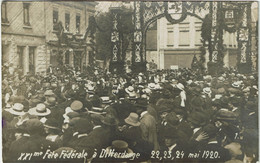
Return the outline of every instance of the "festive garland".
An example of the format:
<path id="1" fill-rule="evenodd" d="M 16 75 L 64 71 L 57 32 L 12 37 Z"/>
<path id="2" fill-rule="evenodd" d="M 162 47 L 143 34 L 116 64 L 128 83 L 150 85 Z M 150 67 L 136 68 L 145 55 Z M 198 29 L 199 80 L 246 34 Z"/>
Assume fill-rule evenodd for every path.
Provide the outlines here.
<path id="1" fill-rule="evenodd" d="M 187 12 L 185 8 L 183 7 L 182 6 L 183 11 L 181 17 L 177 20 L 172 18 L 170 14 L 168 12 L 168 3 L 163 4 L 165 5 L 165 9 L 164 13 L 166 18 L 169 22 L 173 24 L 177 24 L 185 20 L 187 16 Z"/>

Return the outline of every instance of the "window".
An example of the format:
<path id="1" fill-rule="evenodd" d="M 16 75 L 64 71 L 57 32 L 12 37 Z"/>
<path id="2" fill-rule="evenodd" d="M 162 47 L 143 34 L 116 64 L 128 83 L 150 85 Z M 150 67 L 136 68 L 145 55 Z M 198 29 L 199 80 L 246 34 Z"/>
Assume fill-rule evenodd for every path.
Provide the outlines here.
<path id="1" fill-rule="evenodd" d="M 201 30 L 195 30 L 195 46 L 200 46 L 202 44 L 201 39 Z"/>
<path id="2" fill-rule="evenodd" d="M 65 29 L 68 33 L 69 30 L 70 24 L 70 14 L 69 13 L 65 13 Z"/>
<path id="3" fill-rule="evenodd" d="M 70 55 L 69 51 L 66 51 L 65 56 L 65 64 L 69 64 Z"/>
<path id="4" fill-rule="evenodd" d="M 29 72 L 33 74 L 35 73 L 35 47 L 29 47 Z"/>
<path id="5" fill-rule="evenodd" d="M 179 46 L 189 46 L 190 45 L 189 30 L 182 30 L 180 31 L 179 40 Z"/>
<path id="6" fill-rule="evenodd" d="M 173 29 L 169 30 L 168 31 L 167 45 L 169 47 L 173 47 L 174 43 L 174 34 Z"/>
<path id="7" fill-rule="evenodd" d="M 17 52 L 19 59 L 18 67 L 19 66 L 22 70 L 23 68 L 23 63 L 24 59 L 23 61 L 24 56 L 23 53 L 24 47 L 20 46 L 17 47 Z"/>
<path id="8" fill-rule="evenodd" d="M 31 4 L 27 3 L 23 3 L 23 9 L 24 21 L 24 25 L 30 26 L 29 15 L 29 5 Z"/>
<path id="9" fill-rule="evenodd" d="M 50 64 L 53 66 L 58 66 L 59 62 L 59 58 L 58 51 L 53 49 L 51 52 L 50 59 Z"/>
<path id="10" fill-rule="evenodd" d="M 53 10 L 53 30 L 56 30 L 55 25 L 58 21 L 58 11 L 57 10 Z"/>
<path id="11" fill-rule="evenodd" d="M 80 33 L 80 15 L 76 15 L 76 33 Z"/>
<path id="12" fill-rule="evenodd" d="M 2 6 L 1 11 L 2 16 L 1 17 L 2 23 L 8 23 L 7 14 L 7 4 L 4 2 L 3 1 L 1 8 Z"/>

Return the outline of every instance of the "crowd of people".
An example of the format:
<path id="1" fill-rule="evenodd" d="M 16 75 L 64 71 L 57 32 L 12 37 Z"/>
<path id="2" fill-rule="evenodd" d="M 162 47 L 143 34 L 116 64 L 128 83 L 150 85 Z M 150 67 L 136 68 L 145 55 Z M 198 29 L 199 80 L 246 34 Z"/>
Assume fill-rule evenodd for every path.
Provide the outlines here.
<path id="1" fill-rule="evenodd" d="M 24 75 L 16 69 L 10 72 L 8 68 L 2 68 L 2 95 L 3 137 L 3 157 L 4 161 L 28 160 L 33 161 L 44 161 L 42 157 L 29 156 L 25 159 L 22 153 L 44 152 L 50 150 L 60 154 L 62 150 L 79 152 L 86 151 L 88 155 L 82 159 L 70 160 L 74 162 L 98 162 L 107 160 L 99 157 L 103 150 L 113 149 L 118 152 L 139 153 L 141 156 L 131 161 L 138 161 L 165 162 L 169 161 L 178 162 L 224 162 L 228 163 L 237 162 L 258 162 L 258 73 L 240 74 L 235 69 L 225 70 L 222 74 L 211 75 L 186 68 L 175 70 L 159 70 L 140 73 L 113 74 L 99 68 L 90 68 L 80 72 L 68 66 L 62 67 L 49 67 L 46 73 L 29 74 Z M 122 158 L 113 161 L 130 161 Z"/>

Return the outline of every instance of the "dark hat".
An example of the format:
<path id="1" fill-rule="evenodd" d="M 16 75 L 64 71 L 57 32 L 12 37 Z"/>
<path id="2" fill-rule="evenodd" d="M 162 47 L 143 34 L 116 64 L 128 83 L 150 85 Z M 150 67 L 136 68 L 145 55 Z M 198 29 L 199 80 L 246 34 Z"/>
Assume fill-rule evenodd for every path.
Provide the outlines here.
<path id="1" fill-rule="evenodd" d="M 138 107 L 145 108 L 146 108 L 148 104 L 148 100 L 146 99 L 141 98 L 137 99 L 135 104 L 134 105 Z"/>
<path id="2" fill-rule="evenodd" d="M 71 89 L 67 90 L 64 94 L 65 97 L 67 98 L 71 98 L 75 96 L 76 95 L 74 91 Z"/>
<path id="3" fill-rule="evenodd" d="M 50 118 L 48 119 L 47 120 L 44 125 L 44 127 L 46 127 L 52 129 L 61 131 L 61 127 L 57 121 L 58 120 Z"/>
<path id="4" fill-rule="evenodd" d="M 77 112 L 71 112 L 67 113 L 67 116 L 71 119 L 76 117 L 80 117 L 80 114 Z"/>
<path id="5" fill-rule="evenodd" d="M 131 158 L 133 153 L 133 151 L 129 148 L 128 147 L 128 143 L 122 140 L 115 140 L 112 142 L 112 146 L 110 146 L 106 148 L 106 152 L 108 152 L 112 150 L 114 150 L 116 152 L 123 153 L 127 153 L 124 155 L 118 155 L 116 156 L 117 155 L 111 156 L 116 159 L 117 163 L 118 161 L 121 162 L 125 162 Z M 114 162 L 113 160 L 109 162 Z"/>
<path id="6" fill-rule="evenodd" d="M 93 107 L 100 107 L 101 103 L 102 103 L 100 97 L 96 95 L 95 95 L 91 97 L 90 102 L 91 102 Z"/>
<path id="7" fill-rule="evenodd" d="M 216 114 L 216 119 L 219 120 L 235 121 L 237 119 L 237 115 L 233 112 L 226 109 L 220 109 Z"/>
<path id="8" fill-rule="evenodd" d="M 207 133 L 208 137 L 211 138 L 215 136 L 216 136 L 217 132 L 218 132 L 218 128 L 216 127 L 212 124 L 207 124 L 209 125 L 204 126 L 202 130 Z"/>
<path id="9" fill-rule="evenodd" d="M 203 103 L 203 99 L 199 96 L 195 97 L 191 100 L 191 105 L 192 109 L 198 110 L 202 110 L 203 108 L 202 107 Z"/>
<path id="10" fill-rule="evenodd" d="M 44 129 L 43 123 L 39 120 L 37 119 L 30 119 L 26 121 L 25 122 L 25 129 L 31 134 L 35 134 L 43 131 Z"/>
<path id="11" fill-rule="evenodd" d="M 13 103 L 23 103 L 25 99 L 25 97 L 21 95 L 19 96 L 12 96 L 10 97 L 10 101 Z"/>
<path id="12" fill-rule="evenodd" d="M 73 118 L 69 121 L 69 125 L 74 127 L 81 118 L 79 117 L 75 117 Z"/>
<path id="13" fill-rule="evenodd" d="M 102 123 L 109 126 L 114 126 L 118 123 L 114 120 L 116 119 L 110 116 L 106 116 L 105 118 L 101 120 Z"/>
<path id="14" fill-rule="evenodd" d="M 179 120 L 175 112 L 171 112 L 168 114 L 167 115 L 165 118 L 166 122 L 167 122 L 172 125 L 175 126 L 178 124 L 179 124 Z"/>
<path id="15" fill-rule="evenodd" d="M 246 108 L 249 110 L 257 110 L 258 106 L 256 102 L 250 101 L 249 100 L 246 104 Z"/>
<path id="16" fill-rule="evenodd" d="M 170 139 L 178 139 L 179 137 L 177 133 L 178 133 L 178 130 L 175 128 L 171 128 L 171 129 L 164 133 L 164 137 Z"/>
<path id="17" fill-rule="evenodd" d="M 91 114 L 90 116 L 94 122 L 96 122 L 101 123 L 101 122 L 104 118 L 104 116 L 99 114 Z"/>
<path id="18" fill-rule="evenodd" d="M 204 113 L 196 111 L 197 112 L 191 112 L 193 113 L 189 114 L 187 120 L 193 124 L 197 126 L 205 126 L 203 125 L 207 124 L 208 119 L 207 115 L 204 114 Z"/>
<path id="19" fill-rule="evenodd" d="M 72 107 L 70 108 L 74 111 L 78 111 L 82 109 L 83 107 L 83 103 L 80 101 L 76 100 L 72 102 L 70 107 Z"/>
<path id="20" fill-rule="evenodd" d="M 85 100 L 83 104 L 84 106 L 87 111 L 90 110 L 91 110 L 92 106 L 93 107 L 91 102 L 87 100 Z"/>
<path id="21" fill-rule="evenodd" d="M 80 118 L 80 119 L 76 121 L 74 126 L 75 126 L 74 128 L 77 132 L 82 133 L 89 133 L 91 132 L 93 128 L 93 124 L 88 120 L 84 118 Z"/>
<path id="22" fill-rule="evenodd" d="M 163 113 L 164 112 L 170 112 L 172 109 L 165 105 L 159 105 L 161 106 L 156 106 L 156 109 L 159 114 Z"/>
<path id="23" fill-rule="evenodd" d="M 174 108 L 174 110 L 173 110 L 176 114 L 177 115 L 186 115 L 187 113 L 184 109 L 178 108 Z"/>
<path id="24" fill-rule="evenodd" d="M 221 107 L 226 108 L 228 108 L 228 104 L 230 101 L 230 99 L 226 97 L 224 97 L 220 99 L 220 103 Z"/>
<path id="25" fill-rule="evenodd" d="M 218 107 L 221 107 L 221 100 L 219 99 L 214 99 L 216 100 L 212 101 L 211 105 L 212 103 L 212 106 Z"/>
<path id="26" fill-rule="evenodd" d="M 134 152 L 132 150 L 128 148 L 128 143 L 122 140 L 115 140 L 112 142 L 112 146 L 108 147 L 106 150 L 114 149 L 116 152 L 125 152 L 130 153 Z M 126 158 L 125 156 L 124 158 Z"/>
<path id="27" fill-rule="evenodd" d="M 196 95 L 200 95 L 202 91 L 201 88 L 196 86 L 196 87 L 191 88 L 191 92 Z"/>

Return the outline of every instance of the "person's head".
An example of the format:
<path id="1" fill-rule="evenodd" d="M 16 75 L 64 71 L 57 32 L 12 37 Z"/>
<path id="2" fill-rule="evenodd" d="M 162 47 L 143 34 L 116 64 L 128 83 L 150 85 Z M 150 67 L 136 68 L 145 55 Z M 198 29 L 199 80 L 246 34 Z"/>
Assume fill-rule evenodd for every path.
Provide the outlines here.
<path id="1" fill-rule="evenodd" d="M 44 124 L 44 129 L 47 134 L 60 134 L 61 132 L 61 126 L 57 120 L 53 118 L 49 118 Z"/>
<path id="2" fill-rule="evenodd" d="M 232 158 L 236 158 L 237 156 L 242 155 L 242 152 L 240 143 L 234 142 L 233 142 L 229 144 L 224 147 L 224 148 L 228 149 Z"/>
<path id="3" fill-rule="evenodd" d="M 164 138 L 164 143 L 166 147 L 169 147 L 175 144 L 177 144 L 179 136 L 178 138 L 178 131 L 176 129 L 172 128 L 172 129 L 165 133 L 164 137 L 165 139 Z"/>
<path id="4" fill-rule="evenodd" d="M 42 135 L 46 132 L 44 132 L 44 126 L 43 124 L 40 120 L 36 119 L 30 119 L 26 121 L 25 124 L 26 128 L 25 126 L 27 132 L 31 135 Z"/>
<path id="5" fill-rule="evenodd" d="M 169 147 L 177 143 L 177 138 L 173 138 L 167 137 L 169 138 L 165 138 L 164 142 L 167 147 Z"/>
<path id="6" fill-rule="evenodd" d="M 207 133 L 208 137 L 208 140 L 212 140 L 215 139 L 218 132 L 218 128 L 212 124 L 206 124 L 208 125 L 204 126 L 202 130 L 206 133 Z"/>
<path id="7" fill-rule="evenodd" d="M 217 128 L 221 128 L 223 124 L 221 121 L 217 120 L 216 122 L 215 120 L 215 125 Z"/>
<path id="8" fill-rule="evenodd" d="M 101 122 L 104 118 L 104 116 L 99 114 L 91 114 L 90 117 L 91 115 L 91 120 L 94 126 L 102 125 L 102 122 Z"/>
<path id="9" fill-rule="evenodd" d="M 161 119 L 165 119 L 165 118 L 168 114 L 168 112 L 164 112 L 160 113 L 160 115 Z"/>

